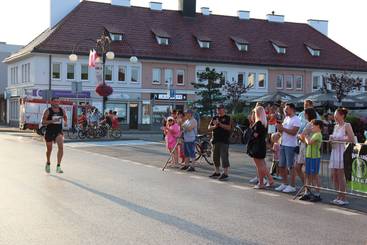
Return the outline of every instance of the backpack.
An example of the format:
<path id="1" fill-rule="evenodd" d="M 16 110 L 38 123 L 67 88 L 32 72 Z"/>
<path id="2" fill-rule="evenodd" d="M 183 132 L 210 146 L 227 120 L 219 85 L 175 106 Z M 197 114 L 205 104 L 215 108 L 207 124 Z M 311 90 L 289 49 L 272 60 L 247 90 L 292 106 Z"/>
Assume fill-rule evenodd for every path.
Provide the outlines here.
<path id="1" fill-rule="evenodd" d="M 248 128 L 247 128 L 243 134 L 242 140 L 244 145 L 247 145 L 249 142 L 251 138 L 252 132 L 252 128 L 250 127 Z"/>

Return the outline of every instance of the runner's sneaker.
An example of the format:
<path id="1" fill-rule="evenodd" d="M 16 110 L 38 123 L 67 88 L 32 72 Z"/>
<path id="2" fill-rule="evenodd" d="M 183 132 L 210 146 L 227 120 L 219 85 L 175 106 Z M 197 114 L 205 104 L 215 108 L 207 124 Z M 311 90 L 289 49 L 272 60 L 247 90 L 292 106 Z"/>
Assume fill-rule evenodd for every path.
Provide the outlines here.
<path id="1" fill-rule="evenodd" d="M 222 175 L 218 178 L 218 180 L 223 181 L 228 180 L 229 176 L 228 175 L 223 173 L 224 174 L 220 174 Z"/>
<path id="2" fill-rule="evenodd" d="M 56 171 L 56 173 L 58 173 L 62 174 L 63 172 L 63 171 L 60 166 L 57 166 Z"/>
<path id="3" fill-rule="evenodd" d="M 283 184 L 282 184 L 276 188 L 274 189 L 277 191 L 284 191 L 282 190 L 286 189 L 287 186 Z"/>
<path id="4" fill-rule="evenodd" d="M 281 192 L 286 193 L 291 193 L 296 192 L 296 188 L 289 185 Z"/>
<path id="5" fill-rule="evenodd" d="M 196 171 L 194 167 L 193 166 L 189 166 L 187 169 L 188 172 L 192 172 Z"/>
<path id="6" fill-rule="evenodd" d="M 219 173 L 218 173 L 215 172 L 208 177 L 212 178 L 216 178 L 222 175 Z"/>
<path id="7" fill-rule="evenodd" d="M 342 206 L 350 204 L 349 203 L 348 201 L 344 200 L 345 201 L 341 200 L 338 200 L 337 205 Z"/>
<path id="8" fill-rule="evenodd" d="M 50 173 L 50 163 L 46 163 L 45 170 L 46 173 Z"/>

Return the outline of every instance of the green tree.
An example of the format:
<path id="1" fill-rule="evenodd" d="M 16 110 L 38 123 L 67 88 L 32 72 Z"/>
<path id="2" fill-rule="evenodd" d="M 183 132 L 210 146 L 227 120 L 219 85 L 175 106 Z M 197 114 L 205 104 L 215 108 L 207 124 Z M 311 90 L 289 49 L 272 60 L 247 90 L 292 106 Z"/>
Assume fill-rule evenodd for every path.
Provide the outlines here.
<path id="1" fill-rule="evenodd" d="M 196 90 L 196 94 L 200 98 L 194 102 L 195 106 L 197 107 L 200 114 L 214 116 L 215 110 L 217 103 L 222 102 L 226 99 L 222 96 L 221 89 L 224 83 L 224 77 L 222 73 L 218 73 L 215 69 L 211 69 L 207 67 L 204 72 L 197 73 L 199 83 L 194 82 L 192 84 Z"/>
<path id="2" fill-rule="evenodd" d="M 357 89 L 360 89 L 362 85 L 362 79 L 360 78 L 354 78 L 349 74 L 345 71 L 344 73 L 340 75 L 332 74 L 328 76 L 323 76 L 323 88 L 321 89 L 325 92 L 328 92 L 327 84 L 329 84 L 331 88 L 331 89 L 335 91 L 335 96 L 339 103 L 351 92 Z"/>
<path id="3" fill-rule="evenodd" d="M 252 88 L 253 87 L 252 83 L 246 86 L 243 83 L 233 82 L 226 81 L 225 85 L 224 85 L 223 89 L 226 93 L 227 98 L 230 102 L 230 107 L 232 111 L 232 114 L 238 113 L 240 111 L 241 97 L 244 94 L 248 92 L 248 90 Z"/>

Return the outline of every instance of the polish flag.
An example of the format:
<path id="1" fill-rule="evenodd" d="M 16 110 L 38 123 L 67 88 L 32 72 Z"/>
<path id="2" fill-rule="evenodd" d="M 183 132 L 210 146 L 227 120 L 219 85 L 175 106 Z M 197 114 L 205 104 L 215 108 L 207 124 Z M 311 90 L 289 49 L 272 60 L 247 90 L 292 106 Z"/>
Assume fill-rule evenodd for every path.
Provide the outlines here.
<path id="1" fill-rule="evenodd" d="M 96 61 L 96 60 L 98 57 L 97 52 L 93 49 L 94 50 L 90 50 L 89 59 L 89 67 L 95 67 Z"/>

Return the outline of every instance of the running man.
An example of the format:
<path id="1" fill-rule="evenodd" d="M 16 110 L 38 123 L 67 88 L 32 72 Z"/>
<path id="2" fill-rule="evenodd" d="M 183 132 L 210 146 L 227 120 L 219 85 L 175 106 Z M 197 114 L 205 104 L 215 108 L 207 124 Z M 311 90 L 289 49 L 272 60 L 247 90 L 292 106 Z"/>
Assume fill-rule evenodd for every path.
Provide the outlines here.
<path id="1" fill-rule="evenodd" d="M 57 143 L 58 147 L 57 160 L 57 164 L 56 173 L 63 173 L 63 172 L 60 166 L 62 160 L 63 154 L 63 146 L 64 142 L 62 120 L 64 120 L 64 126 L 67 127 L 67 116 L 64 110 L 59 105 L 59 101 L 56 100 L 56 98 L 51 98 L 51 107 L 45 110 L 43 115 L 42 124 L 46 126 L 45 138 L 47 150 L 46 154 L 47 160 L 45 168 L 46 173 L 50 173 L 50 159 L 52 151 L 53 143 Z"/>

